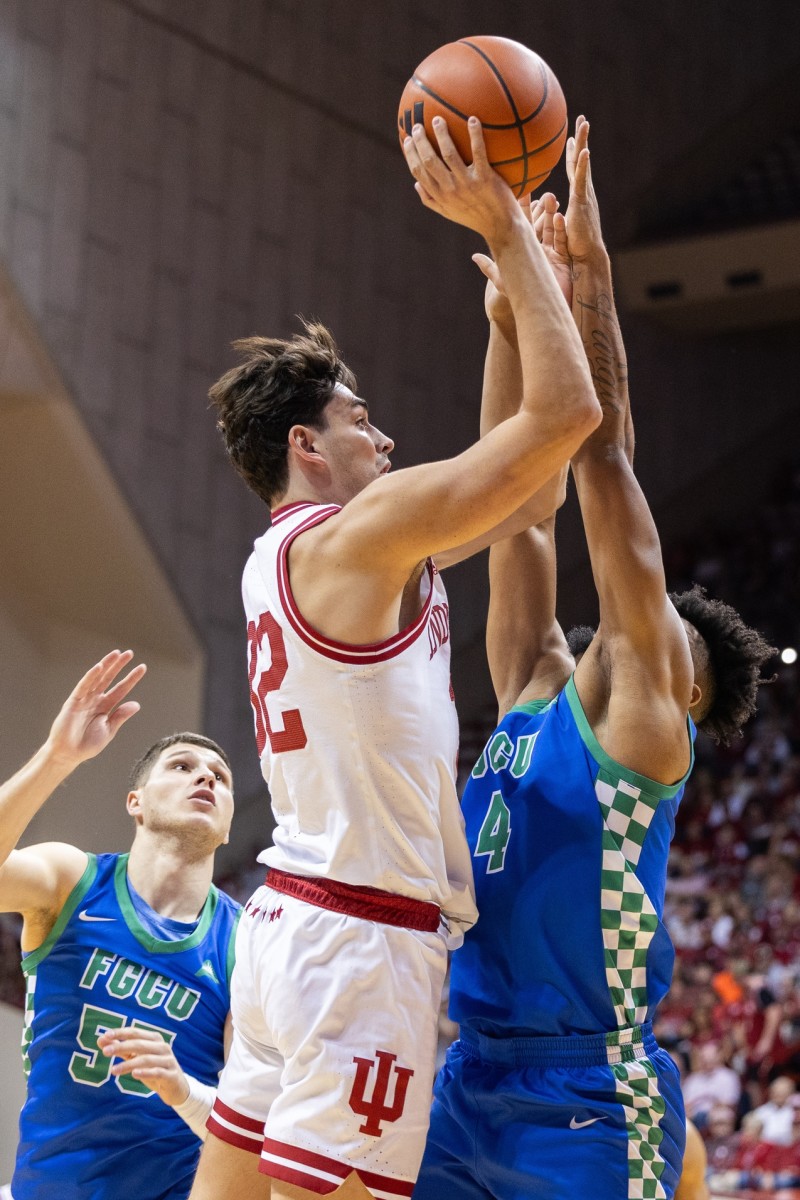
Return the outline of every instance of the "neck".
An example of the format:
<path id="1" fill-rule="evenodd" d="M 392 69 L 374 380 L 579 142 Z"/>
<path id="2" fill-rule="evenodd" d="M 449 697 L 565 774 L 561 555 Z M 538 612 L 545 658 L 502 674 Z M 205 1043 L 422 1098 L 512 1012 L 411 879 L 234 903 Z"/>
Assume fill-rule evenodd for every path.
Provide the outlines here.
<path id="1" fill-rule="evenodd" d="M 283 495 L 270 506 L 272 511 L 297 503 L 332 504 L 343 506 L 352 498 L 351 494 L 346 494 L 329 479 L 322 485 L 310 482 L 304 475 L 290 480 L 289 486 Z"/>
<path id="2" fill-rule="evenodd" d="M 196 920 L 205 904 L 212 881 L 214 852 L 199 852 L 195 855 L 187 854 L 187 843 L 178 841 L 167 843 L 162 837 L 158 839 L 148 837 L 145 831 L 139 829 L 130 852 L 128 864 L 128 877 L 136 891 L 154 911 L 167 918 L 188 922 Z"/>

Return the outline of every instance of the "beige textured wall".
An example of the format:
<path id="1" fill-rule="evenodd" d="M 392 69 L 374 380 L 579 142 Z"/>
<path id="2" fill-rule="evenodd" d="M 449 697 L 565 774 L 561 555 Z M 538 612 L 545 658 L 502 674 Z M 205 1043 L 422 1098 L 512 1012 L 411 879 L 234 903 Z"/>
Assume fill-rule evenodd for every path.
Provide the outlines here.
<path id="1" fill-rule="evenodd" d="M 797 54 L 800 8 L 788 0 L 772 0 L 755 11 L 742 0 L 678 0 L 660 5 L 633 0 L 532 6 L 511 0 L 392 4 L 368 0 L 5 0 L 0 5 L 0 250 L 112 469 L 190 613 L 208 651 L 207 730 L 231 750 L 239 779 L 240 821 L 233 853 L 245 853 L 264 819 L 247 702 L 238 591 L 240 567 L 264 515 L 226 466 L 205 406 L 207 384 L 227 364 L 226 343 L 237 334 L 289 331 L 294 312 L 314 313 L 333 327 L 382 426 L 396 436 L 398 464 L 453 453 L 476 434 L 483 329 L 479 283 L 468 257 L 476 241 L 421 209 L 413 194 L 394 135 L 396 101 L 409 71 L 436 45 L 464 34 L 492 31 L 527 40 L 551 62 L 562 80 L 572 113 L 584 109 L 593 121 L 595 168 L 612 245 L 633 227 L 638 195 L 672 162 L 738 109 Z M 701 481 L 720 452 L 733 453 L 755 426 L 769 441 L 790 404 L 783 381 L 796 374 L 798 351 L 789 337 L 699 344 L 630 321 L 628 331 L 639 416 L 639 466 L 652 497 L 664 508 Z M 479 702 L 483 567 L 478 565 L 455 576 L 453 602 L 460 708 L 467 713 Z"/>

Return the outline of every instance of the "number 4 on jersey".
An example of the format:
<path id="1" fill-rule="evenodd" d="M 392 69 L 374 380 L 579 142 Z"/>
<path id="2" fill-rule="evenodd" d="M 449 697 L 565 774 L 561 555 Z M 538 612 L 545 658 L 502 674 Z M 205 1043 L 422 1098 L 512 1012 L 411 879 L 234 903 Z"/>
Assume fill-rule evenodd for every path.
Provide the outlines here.
<path id="1" fill-rule="evenodd" d="M 504 801 L 500 791 L 494 791 L 487 812 L 478 835 L 474 857 L 488 856 L 489 860 L 486 868 L 487 874 L 502 871 L 507 847 L 511 833 L 510 812 Z"/>

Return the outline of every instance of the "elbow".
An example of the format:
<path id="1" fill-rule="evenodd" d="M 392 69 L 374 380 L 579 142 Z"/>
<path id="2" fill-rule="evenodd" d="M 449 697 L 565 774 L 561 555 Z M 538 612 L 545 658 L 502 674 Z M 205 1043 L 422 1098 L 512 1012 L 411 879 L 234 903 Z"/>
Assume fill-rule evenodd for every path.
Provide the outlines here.
<path id="1" fill-rule="evenodd" d="M 595 431 L 602 424 L 603 418 L 603 410 L 593 388 L 592 389 L 591 395 L 585 397 L 584 410 L 587 436 Z"/>
<path id="2" fill-rule="evenodd" d="M 603 421 L 603 411 L 592 387 L 590 392 L 582 391 L 576 396 L 572 408 L 572 418 L 571 423 L 572 431 L 580 444 L 593 434 Z"/>

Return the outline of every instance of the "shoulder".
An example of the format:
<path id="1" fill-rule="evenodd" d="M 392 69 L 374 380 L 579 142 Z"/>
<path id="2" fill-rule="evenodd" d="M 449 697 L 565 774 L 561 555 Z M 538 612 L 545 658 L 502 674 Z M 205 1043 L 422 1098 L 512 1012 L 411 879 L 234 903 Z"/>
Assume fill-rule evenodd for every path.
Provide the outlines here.
<path id="1" fill-rule="evenodd" d="M 0 872 L 0 910 L 19 912 L 23 917 L 23 947 L 27 952 L 36 949 L 49 936 L 79 885 L 86 877 L 94 857 L 69 844 L 50 842 L 13 851 Z"/>

